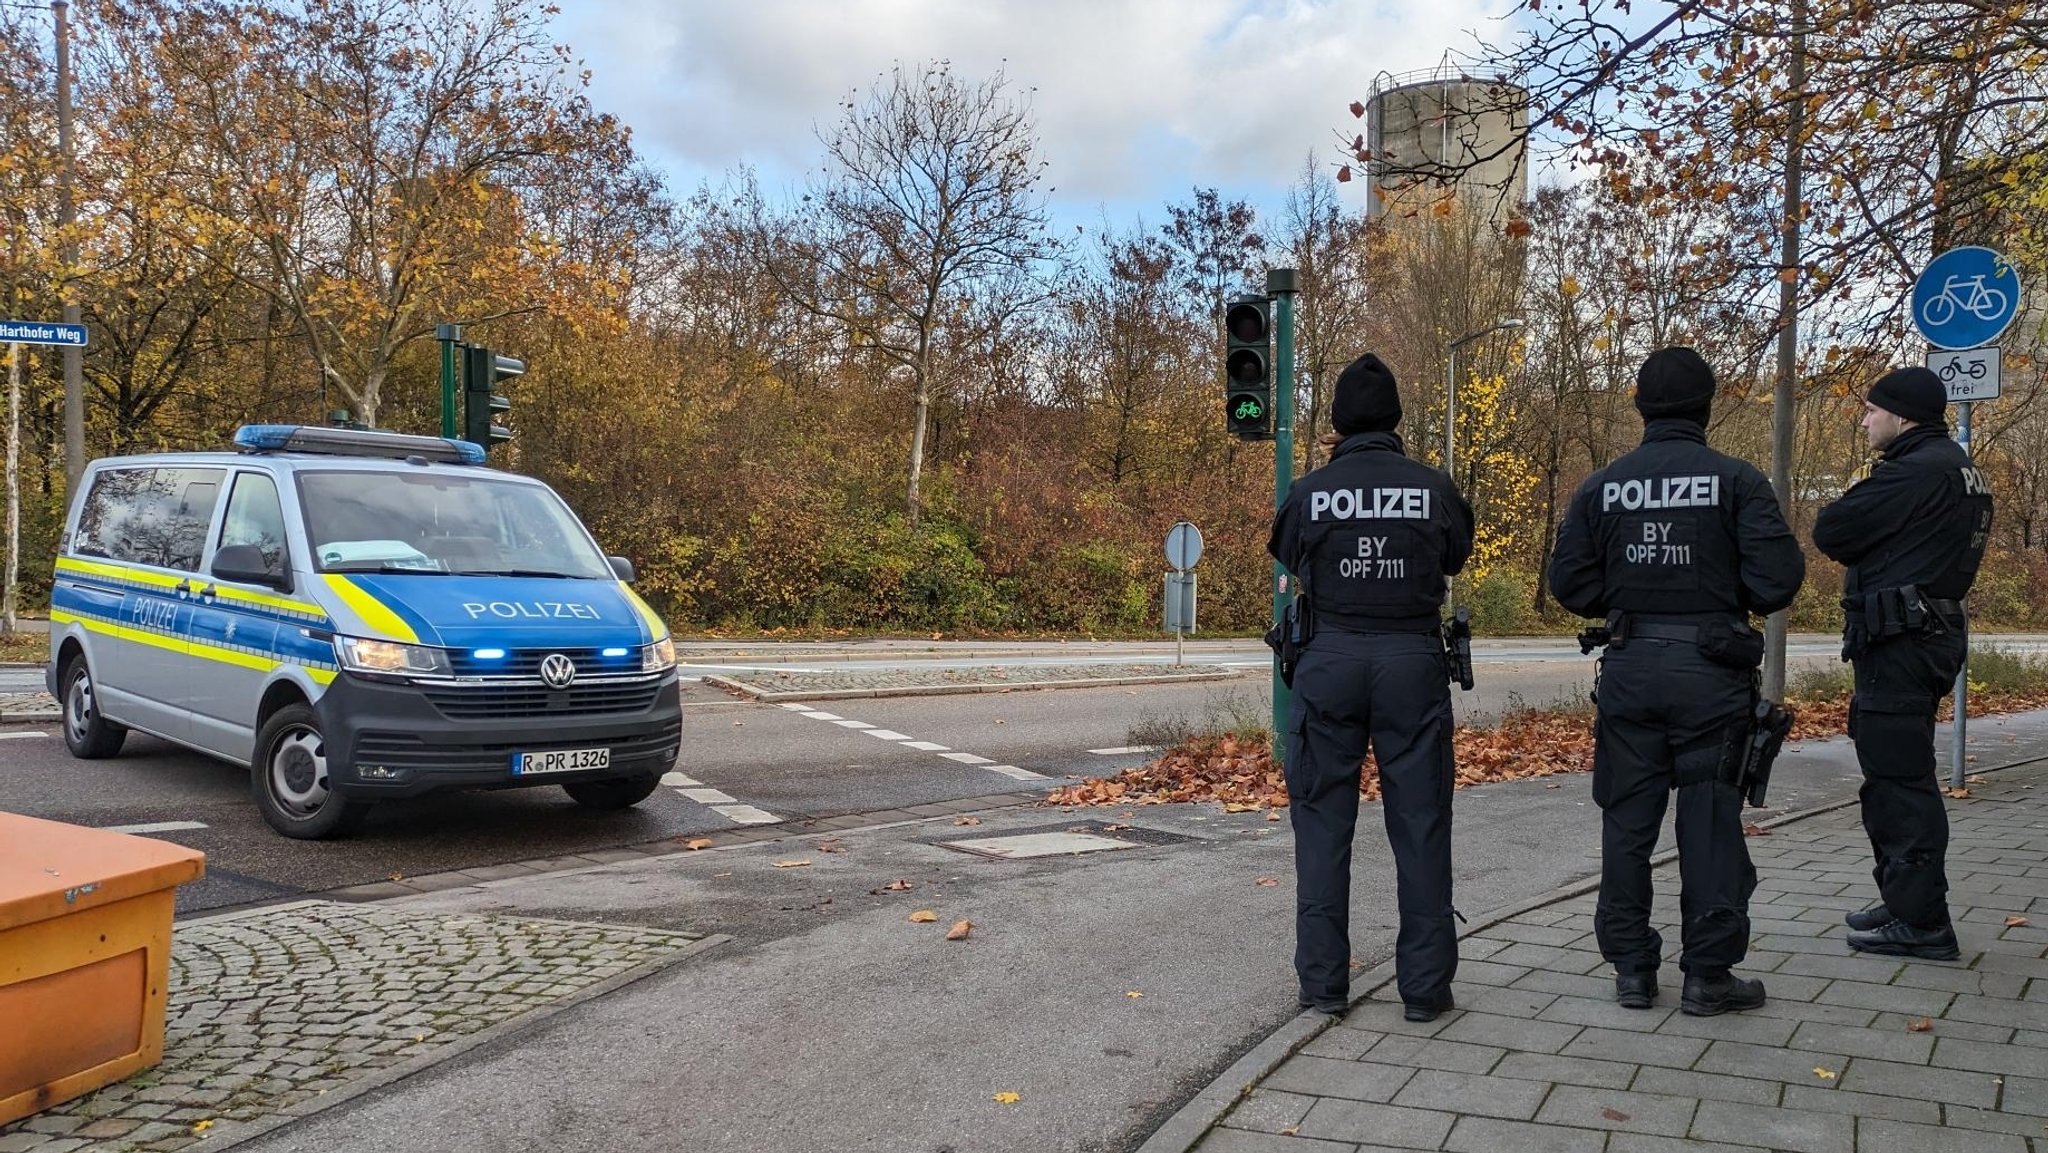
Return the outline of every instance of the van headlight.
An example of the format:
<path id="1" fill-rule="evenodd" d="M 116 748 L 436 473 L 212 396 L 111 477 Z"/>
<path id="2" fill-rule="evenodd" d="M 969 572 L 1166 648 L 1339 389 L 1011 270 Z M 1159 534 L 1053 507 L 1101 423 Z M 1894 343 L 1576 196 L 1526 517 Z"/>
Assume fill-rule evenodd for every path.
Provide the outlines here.
<path id="1" fill-rule="evenodd" d="M 334 644 L 341 664 L 351 671 L 388 675 L 452 676 L 452 666 L 445 650 L 433 647 L 337 635 Z"/>
<path id="2" fill-rule="evenodd" d="M 658 641 L 644 647 L 642 651 L 643 659 L 642 672 L 655 672 L 664 671 L 676 665 L 676 652 L 672 637 L 665 636 Z"/>

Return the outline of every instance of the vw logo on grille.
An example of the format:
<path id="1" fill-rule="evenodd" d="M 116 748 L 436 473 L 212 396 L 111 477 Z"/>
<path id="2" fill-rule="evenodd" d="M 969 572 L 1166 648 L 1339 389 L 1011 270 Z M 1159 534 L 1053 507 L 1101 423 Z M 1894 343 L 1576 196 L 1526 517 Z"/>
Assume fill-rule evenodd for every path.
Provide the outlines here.
<path id="1" fill-rule="evenodd" d="M 553 688 L 560 689 L 569 687 L 576 675 L 576 667 L 571 659 L 560 653 L 552 653 L 543 659 L 539 668 L 540 676 L 544 683 Z"/>

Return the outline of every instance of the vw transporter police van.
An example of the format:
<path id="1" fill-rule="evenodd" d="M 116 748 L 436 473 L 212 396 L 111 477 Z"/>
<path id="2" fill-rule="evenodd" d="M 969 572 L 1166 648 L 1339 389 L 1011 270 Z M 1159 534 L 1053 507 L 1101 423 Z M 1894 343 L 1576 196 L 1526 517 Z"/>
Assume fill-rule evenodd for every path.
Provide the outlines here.
<path id="1" fill-rule="evenodd" d="M 484 452 L 471 442 L 309 426 L 247 426 L 234 437 L 240 452 L 163 454 L 102 459 L 91 463 L 70 509 L 55 567 L 48 682 L 62 709 L 65 744 L 77 758 L 112 757 L 132 728 L 252 769 L 252 796 L 269 824 L 287 837 L 321 838 L 350 830 L 375 801 L 453 787 L 562 786 L 577 803 L 606 810 L 631 806 L 650 794 L 677 757 L 681 721 L 674 644 L 662 620 L 630 589 L 631 563 L 604 554 L 565 503 L 540 481 L 483 468 Z"/>

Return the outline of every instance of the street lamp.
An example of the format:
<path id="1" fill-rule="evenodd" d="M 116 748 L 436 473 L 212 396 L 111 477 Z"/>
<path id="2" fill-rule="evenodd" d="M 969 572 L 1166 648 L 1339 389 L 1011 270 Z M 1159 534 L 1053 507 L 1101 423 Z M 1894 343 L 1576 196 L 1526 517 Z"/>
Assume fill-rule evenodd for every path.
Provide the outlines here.
<path id="1" fill-rule="evenodd" d="M 1465 345 L 1497 331 L 1522 328 L 1526 322 L 1520 318 L 1510 317 L 1485 328 L 1469 333 L 1449 343 L 1446 352 L 1446 405 L 1443 460 L 1446 473 L 1455 481 L 1453 462 L 1455 418 L 1455 366 L 1457 350 Z"/>

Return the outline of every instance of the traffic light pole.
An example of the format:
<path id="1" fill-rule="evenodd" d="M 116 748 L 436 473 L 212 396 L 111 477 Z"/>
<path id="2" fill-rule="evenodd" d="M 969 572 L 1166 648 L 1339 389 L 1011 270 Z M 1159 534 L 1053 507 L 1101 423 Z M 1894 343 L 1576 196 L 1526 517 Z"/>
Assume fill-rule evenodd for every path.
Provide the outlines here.
<path id="1" fill-rule="evenodd" d="M 1291 268 L 1269 269 L 1266 292 L 1275 298 L 1274 325 L 1276 352 L 1273 388 L 1273 438 L 1275 462 L 1275 505 L 1276 515 L 1288 496 L 1293 479 L 1294 357 L 1294 299 L 1298 290 L 1295 270 Z M 1272 674 L 1273 730 L 1272 746 L 1274 762 L 1281 763 L 1287 722 L 1291 706 L 1291 692 L 1280 676 L 1277 652 Z M 1273 567 L 1273 620 L 1280 621 L 1291 592 L 1287 570 L 1276 560 Z"/>
<path id="2" fill-rule="evenodd" d="M 441 348 L 441 436 L 451 439 L 458 437 L 456 348 L 461 336 L 461 326 L 452 324 L 439 324 L 436 329 L 436 336 Z"/>

